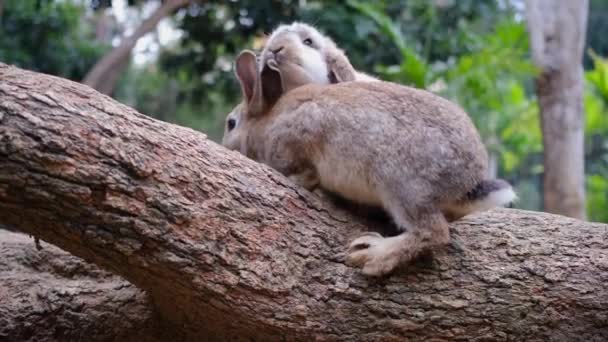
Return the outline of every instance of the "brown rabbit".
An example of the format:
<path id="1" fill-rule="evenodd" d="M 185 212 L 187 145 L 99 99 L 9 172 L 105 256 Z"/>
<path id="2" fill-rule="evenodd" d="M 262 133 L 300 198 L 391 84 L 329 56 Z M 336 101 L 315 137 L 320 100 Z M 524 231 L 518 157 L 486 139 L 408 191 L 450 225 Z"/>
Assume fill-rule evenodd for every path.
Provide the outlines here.
<path id="1" fill-rule="evenodd" d="M 280 63 L 286 62 L 290 69 L 283 68 L 281 78 L 284 90 L 295 88 L 300 85 L 311 83 L 324 84 L 337 83 L 356 80 L 361 81 L 380 81 L 375 78 L 361 72 L 356 71 L 343 51 L 338 48 L 331 38 L 325 36 L 312 26 L 303 23 L 295 22 L 288 25 L 282 25 L 276 28 L 268 39 L 260 56 L 261 61 L 260 65 L 266 65 L 269 60 Z M 232 148 L 240 143 L 240 134 L 239 123 L 243 106 L 241 103 L 229 113 L 226 118 L 222 143 L 227 147 Z"/>
<path id="2" fill-rule="evenodd" d="M 402 231 L 400 235 L 386 238 L 376 233 L 361 236 L 351 243 L 347 258 L 348 263 L 361 267 L 364 274 L 377 276 L 389 273 L 399 264 L 408 262 L 421 251 L 445 244 L 449 241 L 449 231 L 445 215 L 460 217 L 471 212 L 509 203 L 515 196 L 510 185 L 504 181 L 485 179 L 487 168 L 487 153 L 471 120 L 458 106 L 426 91 L 385 82 L 348 82 L 332 85 L 306 84 L 285 93 L 281 79 L 281 70 L 297 66 L 268 60 L 272 68 L 263 68 L 259 74 L 253 52 L 245 51 L 237 57 L 236 70 L 245 98 L 241 112 L 239 152 L 272 167 L 308 189 L 318 186 L 353 201 L 385 208 Z"/>

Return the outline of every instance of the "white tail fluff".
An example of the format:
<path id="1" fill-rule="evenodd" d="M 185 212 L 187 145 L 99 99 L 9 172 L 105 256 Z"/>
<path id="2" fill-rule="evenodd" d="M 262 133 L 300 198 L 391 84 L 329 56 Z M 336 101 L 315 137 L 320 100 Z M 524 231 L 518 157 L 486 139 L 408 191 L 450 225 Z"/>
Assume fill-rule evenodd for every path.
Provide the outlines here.
<path id="1" fill-rule="evenodd" d="M 510 186 L 507 188 L 502 188 L 491 192 L 485 197 L 469 202 L 471 212 L 483 211 L 488 210 L 495 207 L 500 207 L 508 205 L 517 200 L 517 196 L 512 187 Z"/>
<path id="2" fill-rule="evenodd" d="M 444 208 L 444 212 L 448 215 L 450 220 L 454 220 L 474 212 L 485 211 L 498 206 L 505 206 L 517 200 L 517 196 L 511 185 L 505 181 L 498 178 L 493 180 L 485 180 L 479 183 L 475 188 L 470 191 L 461 199 L 454 203 L 452 203 Z"/>

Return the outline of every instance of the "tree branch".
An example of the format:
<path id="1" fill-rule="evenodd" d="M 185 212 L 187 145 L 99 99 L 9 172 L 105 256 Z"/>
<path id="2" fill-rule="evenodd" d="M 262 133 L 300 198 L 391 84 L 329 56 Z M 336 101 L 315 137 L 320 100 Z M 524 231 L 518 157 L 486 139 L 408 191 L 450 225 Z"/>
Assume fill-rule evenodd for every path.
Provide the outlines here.
<path id="1" fill-rule="evenodd" d="M 259 340 L 431 340 L 602 340 L 608 338 L 608 287 L 608 226 L 577 221 L 558 216 L 512 210 L 499 210 L 468 218 L 451 225 L 453 245 L 385 279 L 369 279 L 342 263 L 347 242 L 373 224 L 297 187 L 273 170 L 226 150 L 192 130 L 153 120 L 84 86 L 64 80 L 1 65 L 0 82 L 0 220 L 114 272 L 147 291 L 164 321 L 176 324 L 191 339 L 253 338 Z"/>
<path id="2" fill-rule="evenodd" d="M 0 230 L 0 341 L 13 341 L 32 342 L 80 340 L 97 341 L 162 341 L 163 330 L 159 329 L 159 322 L 154 319 L 153 310 L 144 293 L 127 282 L 52 246 L 44 244 L 41 250 L 37 250 L 32 238 L 22 234 Z"/>

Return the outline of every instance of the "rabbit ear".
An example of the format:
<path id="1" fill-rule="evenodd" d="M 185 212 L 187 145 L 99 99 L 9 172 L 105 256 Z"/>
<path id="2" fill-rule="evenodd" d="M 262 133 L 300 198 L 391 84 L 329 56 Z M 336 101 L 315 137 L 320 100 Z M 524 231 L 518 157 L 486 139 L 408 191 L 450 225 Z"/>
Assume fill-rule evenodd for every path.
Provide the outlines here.
<path id="1" fill-rule="evenodd" d="M 235 62 L 235 72 L 240 84 L 243 95 L 247 103 L 251 101 L 254 94 L 255 83 L 257 78 L 257 63 L 255 54 L 249 50 L 243 50 L 238 56 Z"/>
<path id="2" fill-rule="evenodd" d="M 256 80 L 254 87 L 253 96 L 251 100 L 248 104 L 247 115 L 250 116 L 254 116 L 266 113 L 272 108 L 279 98 L 284 92 L 282 87 L 280 73 L 265 66 L 263 66 L 259 76 Z"/>
<path id="3" fill-rule="evenodd" d="M 268 111 L 276 102 L 283 93 L 280 74 L 278 72 L 267 67 L 263 67 L 258 76 L 258 67 L 256 55 L 251 50 L 245 50 L 238 55 L 235 64 L 236 75 L 239 80 L 245 101 L 247 105 L 245 112 L 247 116 L 255 116 Z"/>
<path id="4" fill-rule="evenodd" d="M 329 76 L 330 83 L 338 83 L 351 81 L 355 81 L 356 77 L 354 68 L 350 63 L 348 59 L 342 51 L 336 48 L 332 51 L 328 53 L 326 57 L 326 61 L 330 71 Z"/>

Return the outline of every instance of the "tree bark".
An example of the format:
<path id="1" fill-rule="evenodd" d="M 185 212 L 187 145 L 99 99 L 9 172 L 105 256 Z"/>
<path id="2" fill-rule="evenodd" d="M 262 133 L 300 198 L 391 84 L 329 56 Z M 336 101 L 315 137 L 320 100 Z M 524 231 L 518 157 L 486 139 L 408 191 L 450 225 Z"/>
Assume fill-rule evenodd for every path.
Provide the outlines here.
<path id="1" fill-rule="evenodd" d="M 497 210 L 450 224 L 453 244 L 383 279 L 370 279 L 344 264 L 344 250 L 351 239 L 367 229 L 381 229 L 386 222 L 369 220 L 295 186 L 277 172 L 209 141 L 202 133 L 151 119 L 80 84 L 0 65 L 0 220 L 120 275 L 148 293 L 163 322 L 180 328 L 176 336 L 192 340 L 324 340 L 401 341 L 405 340 L 522 341 L 600 341 L 608 338 L 608 227 L 547 214 L 510 210 Z"/>
<path id="2" fill-rule="evenodd" d="M 95 28 L 95 38 L 97 42 L 110 44 L 112 40 L 113 32 L 112 32 L 116 25 L 116 23 L 113 16 L 112 16 L 107 12 L 107 8 L 103 7 L 98 9 L 94 12 L 92 20 L 92 24 Z"/>
<path id="3" fill-rule="evenodd" d="M 161 323 L 155 319 L 152 307 L 144 292 L 125 281 L 53 246 L 42 244 L 42 248 L 38 251 L 32 237 L 0 229 L 0 341 L 41 342 L 50 341 L 162 341 L 162 330 L 156 328 Z"/>
<path id="4" fill-rule="evenodd" d="M 588 0 L 574 1 L 526 0 L 526 11 L 533 59 L 542 72 L 535 83 L 541 111 L 541 125 L 543 134 L 544 156 L 544 207 L 545 211 L 582 219 L 586 219 L 585 206 L 584 142 L 583 83 L 583 69 L 582 62 L 588 11 Z"/>
<path id="5" fill-rule="evenodd" d="M 121 43 L 97 62 L 81 82 L 107 95 L 111 95 L 121 74 L 128 64 L 131 51 L 141 37 L 155 29 L 159 22 L 164 18 L 176 10 L 187 5 L 191 0 L 165 0 L 159 7 L 150 17 L 143 21 L 133 34 L 122 39 Z"/>

